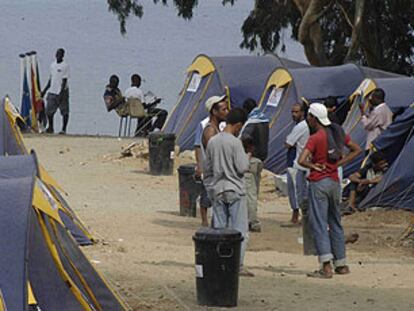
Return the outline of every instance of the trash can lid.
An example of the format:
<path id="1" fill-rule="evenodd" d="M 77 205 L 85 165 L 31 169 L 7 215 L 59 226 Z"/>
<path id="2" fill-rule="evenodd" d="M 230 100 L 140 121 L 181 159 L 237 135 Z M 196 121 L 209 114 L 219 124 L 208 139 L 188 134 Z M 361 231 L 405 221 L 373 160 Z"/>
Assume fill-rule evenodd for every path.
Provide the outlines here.
<path id="1" fill-rule="evenodd" d="M 180 173 L 185 173 L 194 174 L 195 172 L 195 170 L 196 164 L 183 164 L 185 165 L 180 165 L 177 170 Z"/>
<path id="2" fill-rule="evenodd" d="M 193 237 L 193 240 L 202 241 L 239 241 L 243 240 L 243 238 L 240 232 L 234 229 L 225 228 L 221 229 L 216 229 L 207 227 L 203 227 L 199 229 L 198 229 Z"/>
<path id="3" fill-rule="evenodd" d="M 167 140 L 175 140 L 175 134 L 173 133 L 169 133 L 157 132 L 155 133 L 150 133 L 149 136 L 149 140 L 151 141 L 160 139 Z"/>

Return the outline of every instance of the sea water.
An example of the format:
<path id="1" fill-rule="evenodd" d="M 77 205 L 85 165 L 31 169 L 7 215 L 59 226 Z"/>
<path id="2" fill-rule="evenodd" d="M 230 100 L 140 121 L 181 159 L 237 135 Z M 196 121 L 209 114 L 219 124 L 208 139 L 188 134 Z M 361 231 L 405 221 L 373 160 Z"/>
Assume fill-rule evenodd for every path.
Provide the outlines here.
<path id="1" fill-rule="evenodd" d="M 175 104 L 184 82 L 186 69 L 197 55 L 202 53 L 210 56 L 249 55 L 249 50 L 238 48 L 242 38 L 241 25 L 253 7 L 254 1 L 240 0 L 232 7 L 228 5 L 223 7 L 220 0 L 201 0 L 190 21 L 177 17 L 177 11 L 170 0 L 169 6 L 154 5 L 152 0 L 141 0 L 144 7 L 143 19 L 133 18 L 128 19 L 126 37 L 120 34 L 118 22 L 116 16 L 108 11 L 107 2 L 103 0 L 1 0 L 1 13 L 0 84 L 0 96 L 9 95 L 16 106 L 20 109 L 20 65 L 19 54 L 34 50 L 38 53 L 40 76 L 42 88 L 47 83 L 50 63 L 54 60 L 56 49 L 62 47 L 66 50 L 65 60 L 70 64 L 70 119 L 68 129 L 68 133 L 81 134 L 117 135 L 119 119 L 115 112 L 108 113 L 105 108 L 102 96 L 110 74 L 117 74 L 120 78 L 120 87 L 123 92 L 130 85 L 130 74 L 139 73 L 144 80 L 142 86 L 144 91 L 150 90 L 163 99 L 161 106 L 170 111 Z M 302 47 L 290 39 L 286 33 L 287 52 L 279 55 L 306 63 Z M 60 129 L 60 115 L 55 116 L 56 130 Z"/>

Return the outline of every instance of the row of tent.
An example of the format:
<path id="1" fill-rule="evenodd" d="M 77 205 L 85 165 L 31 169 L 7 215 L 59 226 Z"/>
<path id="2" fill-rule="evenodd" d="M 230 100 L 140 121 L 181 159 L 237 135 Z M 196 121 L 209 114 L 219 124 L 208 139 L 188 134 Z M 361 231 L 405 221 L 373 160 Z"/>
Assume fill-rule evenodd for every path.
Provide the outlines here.
<path id="1" fill-rule="evenodd" d="M 181 151 L 192 149 L 196 130 L 199 122 L 207 116 L 204 106 L 205 99 L 213 95 L 226 94 L 231 107 L 241 107 L 245 99 L 250 98 L 255 99 L 261 110 L 270 120 L 269 154 L 264 167 L 278 175 L 286 171 L 286 151 L 284 144 L 286 137 L 294 125 L 290 115 L 293 104 L 300 102 L 320 102 L 330 96 L 334 97 L 338 100 L 337 115 L 342 122 L 345 130 L 363 149 L 366 141 L 366 133 L 361 124 L 358 104 L 367 101 L 368 94 L 377 86 L 385 90 L 387 103 L 396 117 L 401 114 L 414 102 L 414 78 L 403 76 L 350 63 L 338 66 L 314 67 L 279 57 L 272 54 L 261 56 L 245 56 L 211 57 L 204 55 L 197 56 L 187 70 L 187 77 L 178 101 L 164 127 L 165 132 L 174 133 Z M 364 157 L 361 156 L 344 168 L 345 177 L 357 170 L 361 164 Z M 381 204 L 389 204 L 382 195 Z M 414 191 L 407 197 L 414 198 Z M 398 207 L 405 205 L 399 202 L 400 206 L 392 205 Z M 395 148 L 392 153 L 398 153 Z"/>
<path id="2" fill-rule="evenodd" d="M 0 270 L 0 311 L 11 310 L 126 310 L 127 306 L 110 287 L 103 277 L 97 272 L 78 246 L 92 244 L 94 241 L 92 236 L 64 199 L 62 189 L 38 162 L 34 152 L 28 152 L 23 142 L 19 125 L 23 125 L 24 121 L 7 97 L 0 104 Z"/>

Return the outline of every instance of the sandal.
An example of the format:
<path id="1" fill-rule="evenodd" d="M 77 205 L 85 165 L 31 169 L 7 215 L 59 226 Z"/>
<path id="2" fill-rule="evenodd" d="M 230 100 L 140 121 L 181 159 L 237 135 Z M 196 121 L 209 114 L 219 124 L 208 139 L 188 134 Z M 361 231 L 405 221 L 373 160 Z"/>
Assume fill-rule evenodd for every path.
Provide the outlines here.
<path id="1" fill-rule="evenodd" d="M 324 279 L 331 279 L 333 277 L 333 273 L 328 273 L 324 272 L 321 268 L 321 270 L 317 270 L 313 272 L 307 274 L 308 277 Z"/>
<path id="2" fill-rule="evenodd" d="M 350 272 L 350 270 L 348 266 L 346 264 L 345 266 L 337 267 L 335 269 L 335 273 L 338 274 L 342 275 L 349 274 Z"/>

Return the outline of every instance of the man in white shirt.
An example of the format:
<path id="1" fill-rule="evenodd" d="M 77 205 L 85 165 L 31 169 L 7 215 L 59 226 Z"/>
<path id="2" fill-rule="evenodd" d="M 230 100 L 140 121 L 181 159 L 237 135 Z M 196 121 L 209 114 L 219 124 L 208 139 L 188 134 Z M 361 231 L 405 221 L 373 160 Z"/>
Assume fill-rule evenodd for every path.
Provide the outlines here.
<path id="1" fill-rule="evenodd" d="M 286 139 L 285 145 L 288 149 L 292 148 L 296 148 L 296 156 L 293 163 L 293 166 L 288 168 L 287 174 L 288 180 L 288 193 L 292 211 L 291 223 L 295 224 L 299 224 L 299 208 L 302 204 L 302 203 L 306 198 L 307 187 L 306 186 L 306 176 L 307 170 L 298 164 L 298 159 L 309 137 L 309 128 L 305 119 L 304 120 L 305 113 L 303 104 L 298 103 L 292 106 L 292 120 L 297 123 Z"/>
<path id="2" fill-rule="evenodd" d="M 160 104 L 161 99 L 157 99 L 152 103 L 146 103 L 143 91 L 140 89 L 141 83 L 141 77 L 137 74 L 133 74 L 131 77 L 131 86 L 126 90 L 124 95 L 125 99 L 132 98 L 136 98 L 140 100 L 144 107 L 148 111 L 149 117 L 139 118 L 135 134 L 136 136 L 141 134 L 145 136 L 148 132 L 152 132 L 156 129 L 161 130 L 166 120 L 168 113 L 165 109 L 154 108 L 159 102 Z M 152 116 L 156 117 L 155 121 L 151 124 Z"/>
<path id="3" fill-rule="evenodd" d="M 46 131 L 48 133 L 54 133 L 54 128 L 53 123 L 54 119 L 54 115 L 59 107 L 63 120 L 61 134 L 66 134 L 66 131 L 69 118 L 69 90 L 68 86 L 69 70 L 69 66 L 64 60 L 65 50 L 61 48 L 56 51 L 56 60 L 50 66 L 50 77 L 48 82 L 41 94 L 43 98 L 47 91 L 49 90 L 46 100 L 47 101 L 46 112 L 48 119 L 48 127 Z"/>
<path id="4" fill-rule="evenodd" d="M 143 104 L 145 100 L 144 98 L 144 94 L 142 90 L 140 89 L 141 81 L 141 77 L 137 74 L 133 74 L 131 77 L 131 87 L 130 87 L 125 91 L 124 95 L 126 99 L 131 98 L 135 98 L 139 99 Z"/>
<path id="5" fill-rule="evenodd" d="M 372 141 L 376 138 L 392 123 L 393 115 L 392 111 L 389 108 L 384 101 L 385 99 L 385 93 L 382 89 L 378 88 L 373 90 L 369 96 L 369 100 L 368 111 L 365 111 L 364 107 L 361 103 L 360 108 L 362 116 L 361 121 L 364 127 L 367 132 L 367 139 L 365 148 L 366 154 L 369 151 Z"/>

